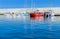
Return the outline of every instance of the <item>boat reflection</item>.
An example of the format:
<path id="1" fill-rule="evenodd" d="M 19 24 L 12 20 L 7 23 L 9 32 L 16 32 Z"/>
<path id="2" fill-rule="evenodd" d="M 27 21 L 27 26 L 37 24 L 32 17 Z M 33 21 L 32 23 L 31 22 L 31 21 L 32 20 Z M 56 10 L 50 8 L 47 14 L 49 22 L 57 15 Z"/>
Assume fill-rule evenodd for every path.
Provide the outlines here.
<path id="1" fill-rule="evenodd" d="M 51 17 L 45 17 L 42 16 L 38 17 L 30 17 L 31 20 L 37 20 L 46 21 L 48 21 L 46 22 L 51 21 Z"/>
<path id="2" fill-rule="evenodd" d="M 51 17 L 43 17 L 44 21 L 49 22 L 51 22 Z"/>
<path id="3" fill-rule="evenodd" d="M 30 17 L 31 21 L 32 20 L 42 19 L 44 17 L 42 16 L 38 17 Z"/>

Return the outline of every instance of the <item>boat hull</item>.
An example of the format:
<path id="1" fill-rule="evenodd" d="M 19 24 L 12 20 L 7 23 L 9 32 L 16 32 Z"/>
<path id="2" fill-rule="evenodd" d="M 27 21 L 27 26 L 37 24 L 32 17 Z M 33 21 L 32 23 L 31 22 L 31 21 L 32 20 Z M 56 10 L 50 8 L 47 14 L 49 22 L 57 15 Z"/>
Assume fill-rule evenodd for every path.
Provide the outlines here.
<path id="1" fill-rule="evenodd" d="M 44 15 L 41 13 L 30 13 L 30 17 L 40 17 Z"/>

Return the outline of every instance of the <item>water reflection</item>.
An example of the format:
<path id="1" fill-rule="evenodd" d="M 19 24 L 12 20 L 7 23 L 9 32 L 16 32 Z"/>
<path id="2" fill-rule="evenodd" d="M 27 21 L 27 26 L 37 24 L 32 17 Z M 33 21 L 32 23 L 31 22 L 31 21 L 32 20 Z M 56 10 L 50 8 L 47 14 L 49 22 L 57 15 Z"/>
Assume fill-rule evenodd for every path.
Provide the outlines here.
<path id="1" fill-rule="evenodd" d="M 51 22 L 51 17 L 46 17 L 40 16 L 42 17 L 30 17 L 30 20 L 37 20 L 42 21 Z M 52 20 L 53 20 L 53 19 L 52 18 Z"/>
<path id="2" fill-rule="evenodd" d="M 59 27 L 60 23 L 60 17 L 55 17 L 51 18 L 53 17 L 49 18 L 48 16 L 48 18 L 40 17 L 32 17 L 32 18 L 28 16 L 18 16 L 20 17 L 14 16 L 16 17 L 12 16 L 8 16 L 10 17 L 4 16 L 0 16 L 0 39 L 60 39 L 60 25 Z"/>

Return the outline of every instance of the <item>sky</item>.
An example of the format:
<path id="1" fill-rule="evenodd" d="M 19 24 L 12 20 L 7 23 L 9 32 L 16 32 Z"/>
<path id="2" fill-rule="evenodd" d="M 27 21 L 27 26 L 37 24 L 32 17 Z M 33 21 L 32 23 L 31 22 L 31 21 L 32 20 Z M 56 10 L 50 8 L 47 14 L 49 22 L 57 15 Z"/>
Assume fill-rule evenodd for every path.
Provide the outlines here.
<path id="1" fill-rule="evenodd" d="M 0 0 L 0 8 L 32 8 L 30 7 L 34 8 L 47 7 L 60 7 L 60 0 Z"/>

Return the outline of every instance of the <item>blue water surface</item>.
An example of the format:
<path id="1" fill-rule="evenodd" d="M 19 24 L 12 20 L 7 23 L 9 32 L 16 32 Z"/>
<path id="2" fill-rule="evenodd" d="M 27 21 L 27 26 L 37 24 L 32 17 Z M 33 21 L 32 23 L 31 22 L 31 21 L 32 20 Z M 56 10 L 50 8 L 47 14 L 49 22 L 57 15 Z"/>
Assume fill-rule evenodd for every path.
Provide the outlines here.
<path id="1" fill-rule="evenodd" d="M 19 16 L 12 16 L 14 17 L 10 16 L 0 16 L 0 39 L 60 39 L 60 17 L 59 16 L 57 17 L 46 18 L 40 17 L 35 17 L 37 18 L 34 17 L 32 18 L 28 16 L 23 16 L 17 17 Z"/>

